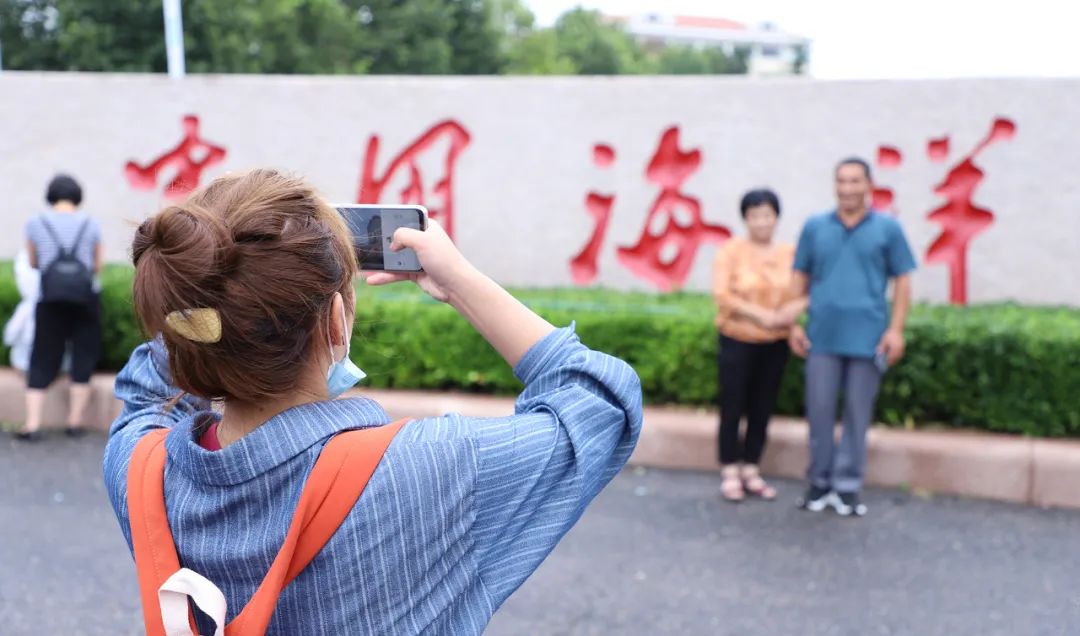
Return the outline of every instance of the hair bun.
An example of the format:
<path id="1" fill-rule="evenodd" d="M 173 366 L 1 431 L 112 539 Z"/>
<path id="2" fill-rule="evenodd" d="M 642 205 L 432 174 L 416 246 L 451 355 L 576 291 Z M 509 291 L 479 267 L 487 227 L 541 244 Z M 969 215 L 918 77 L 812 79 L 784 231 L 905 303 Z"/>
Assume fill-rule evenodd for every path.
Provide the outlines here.
<path id="1" fill-rule="evenodd" d="M 249 403 L 291 395 L 312 356 L 322 356 L 326 319 L 336 293 L 351 298 L 355 260 L 349 232 L 341 216 L 304 181 L 269 170 L 220 177 L 141 224 L 135 235 L 132 254 L 136 267 L 132 298 L 136 313 L 149 336 L 161 333 L 169 352 L 169 366 L 175 386 L 201 397 Z"/>
<path id="2" fill-rule="evenodd" d="M 220 218 L 196 207 L 182 207 L 172 206 L 143 222 L 138 229 L 133 244 L 133 259 L 136 264 L 147 250 L 153 249 L 163 256 L 183 255 L 185 260 L 195 259 L 202 262 L 202 271 L 207 271 L 208 267 L 215 261 L 217 252 L 224 247 L 228 237 Z"/>

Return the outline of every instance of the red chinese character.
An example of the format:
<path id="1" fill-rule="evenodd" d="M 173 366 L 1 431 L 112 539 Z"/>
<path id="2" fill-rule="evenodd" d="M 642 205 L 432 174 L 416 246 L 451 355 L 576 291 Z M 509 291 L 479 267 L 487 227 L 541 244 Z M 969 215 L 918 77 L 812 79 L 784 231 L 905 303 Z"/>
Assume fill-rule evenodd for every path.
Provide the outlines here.
<path id="1" fill-rule="evenodd" d="M 375 177 L 375 167 L 380 144 L 379 135 L 372 135 L 369 139 L 364 160 L 357 199 L 358 203 L 383 203 L 383 191 L 401 169 L 405 170 L 406 185 L 398 192 L 398 201 L 403 204 L 420 204 L 427 208 L 431 217 L 440 221 L 448 235 L 454 236 L 453 193 L 453 180 L 457 158 L 470 142 L 470 135 L 463 126 L 451 119 L 436 124 L 424 133 L 404 150 L 390 161 L 381 178 Z M 444 139 L 450 143 L 443 162 L 444 174 L 433 186 L 430 193 L 426 190 L 422 173 L 416 161 L 429 149 Z M 429 196 L 438 198 L 435 203 L 429 203 Z"/>
<path id="2" fill-rule="evenodd" d="M 894 206 L 894 194 L 892 189 L 887 187 L 879 187 L 875 185 L 872 192 L 872 208 L 877 210 L 890 212 L 895 216 L 898 212 Z M 890 170 L 900 167 L 903 159 L 901 151 L 895 147 L 882 145 L 878 149 L 876 164 L 879 168 Z"/>
<path id="3" fill-rule="evenodd" d="M 703 155 L 698 148 L 685 153 L 679 149 L 679 128 L 674 126 L 664 131 L 659 145 L 646 170 L 646 179 L 660 186 L 661 190 L 648 214 L 642 233 L 636 245 L 617 248 L 617 257 L 624 266 L 637 276 L 650 282 L 663 291 L 670 291 L 684 285 L 701 242 L 719 243 L 731 236 L 727 227 L 707 224 L 702 219 L 700 201 L 682 193 L 681 189 L 686 180 L 699 169 Z"/>
<path id="4" fill-rule="evenodd" d="M 967 155 L 950 169 L 944 180 L 934 188 L 934 193 L 945 198 L 946 202 L 942 206 L 929 213 L 927 218 L 941 225 L 943 231 L 927 250 L 926 263 L 945 263 L 950 269 L 950 302 L 962 305 L 967 303 L 966 251 L 970 242 L 993 223 L 994 215 L 991 210 L 977 207 L 972 200 L 975 191 L 984 178 L 984 172 L 974 164 L 974 159 L 995 141 L 1011 139 L 1015 135 L 1016 127 L 1012 121 L 999 117 L 994 122 L 988 135 Z M 944 161 L 949 151 L 949 137 L 930 140 L 927 145 L 927 154 L 932 161 Z"/>
<path id="5" fill-rule="evenodd" d="M 572 279 L 579 285 L 584 285 L 593 281 L 598 273 L 598 266 L 597 261 L 610 218 L 612 209 L 615 199 L 615 195 L 606 195 L 590 191 L 586 197 L 586 208 L 595 221 L 595 226 L 592 235 L 583 250 L 571 260 L 570 265 Z M 615 159 L 615 150 L 606 144 L 595 144 L 593 151 L 593 160 L 596 165 L 606 168 L 612 165 Z"/>
<path id="6" fill-rule="evenodd" d="M 203 140 L 199 135 L 199 118 L 194 115 L 186 115 L 182 120 L 184 136 L 179 144 L 144 167 L 130 160 L 125 167 L 125 175 L 132 188 L 150 190 L 156 186 L 160 173 L 166 168 L 171 166 L 176 169 L 176 175 L 165 188 L 164 195 L 167 199 L 177 199 L 191 192 L 198 186 L 204 170 L 223 161 L 226 155 L 226 149 Z M 196 160 L 197 155 L 202 155 L 201 159 Z"/>

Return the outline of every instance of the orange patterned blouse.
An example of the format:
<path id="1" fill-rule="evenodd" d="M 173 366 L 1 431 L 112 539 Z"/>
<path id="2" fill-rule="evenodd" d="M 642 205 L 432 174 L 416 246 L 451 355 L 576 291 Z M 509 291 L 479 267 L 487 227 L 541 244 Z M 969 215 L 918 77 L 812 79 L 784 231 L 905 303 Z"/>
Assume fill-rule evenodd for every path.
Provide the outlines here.
<path id="1" fill-rule="evenodd" d="M 714 263 L 714 279 L 713 290 L 718 309 L 716 324 L 721 334 L 740 341 L 759 343 L 786 339 L 789 329 L 767 329 L 735 310 L 748 305 L 755 305 L 769 309 L 777 309 L 792 298 L 790 287 L 795 248 L 789 244 L 773 244 L 767 247 L 763 247 L 741 238 L 731 238 L 717 252 Z"/>

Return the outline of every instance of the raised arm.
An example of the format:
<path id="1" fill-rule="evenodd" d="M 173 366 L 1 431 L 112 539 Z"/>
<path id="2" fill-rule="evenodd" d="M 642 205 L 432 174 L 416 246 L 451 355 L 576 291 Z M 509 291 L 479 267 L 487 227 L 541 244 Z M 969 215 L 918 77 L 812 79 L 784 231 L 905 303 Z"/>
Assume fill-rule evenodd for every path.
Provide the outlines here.
<path id="1" fill-rule="evenodd" d="M 367 277 L 368 284 L 381 285 L 411 279 L 437 300 L 448 303 L 470 322 L 473 326 L 511 366 L 516 366 L 527 351 L 556 328 L 529 309 L 489 278 L 472 266 L 460 253 L 438 223 L 432 219 L 425 231 L 403 228 L 396 231 L 390 248 L 395 251 L 411 247 L 416 253 L 425 271 L 418 274 L 375 273 Z"/>
<path id="2" fill-rule="evenodd" d="M 398 229 L 390 249 L 414 248 L 425 271 L 419 274 L 378 273 L 367 276 L 368 283 L 377 285 L 412 279 L 436 299 L 450 303 L 512 366 L 525 387 L 517 401 L 514 416 L 483 420 L 451 415 L 443 424 L 472 438 L 478 457 L 474 533 L 479 573 L 496 607 L 525 580 L 579 517 L 590 500 L 616 475 L 631 455 L 642 425 L 642 397 L 639 379 L 633 369 L 623 361 L 583 346 L 571 327 L 558 330 L 473 267 L 460 254 L 438 224 L 432 221 L 426 231 Z M 426 433 L 433 435 L 438 424 L 433 422 Z"/>
<path id="3" fill-rule="evenodd" d="M 496 605 L 501 604 L 545 558 L 605 485 L 623 468 L 634 448 L 642 427 L 641 387 L 636 373 L 625 362 L 585 347 L 569 327 L 549 334 L 525 355 L 514 371 L 525 384 L 512 417 L 468 422 L 475 430 L 478 460 L 474 533 L 479 573 Z"/>

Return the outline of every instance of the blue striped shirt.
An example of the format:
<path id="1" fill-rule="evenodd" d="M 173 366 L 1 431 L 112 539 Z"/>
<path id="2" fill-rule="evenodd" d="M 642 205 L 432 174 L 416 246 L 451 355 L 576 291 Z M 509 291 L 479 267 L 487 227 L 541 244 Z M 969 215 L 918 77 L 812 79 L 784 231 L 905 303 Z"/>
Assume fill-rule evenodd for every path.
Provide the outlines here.
<path id="1" fill-rule="evenodd" d="M 480 634 L 496 610 L 542 562 L 591 501 L 628 461 L 642 425 L 641 389 L 637 375 L 625 362 L 582 346 L 571 327 L 555 331 L 531 349 L 513 371 L 525 385 L 511 417 L 479 419 L 453 414 L 413 421 L 397 435 L 350 516 L 308 567 L 282 592 L 268 634 Z M 203 401 L 188 396 L 166 414 L 161 405 L 178 391 L 169 385 L 164 356 L 157 343 L 138 347 L 116 381 L 116 394 L 125 404 L 122 414 L 112 426 L 104 460 L 105 483 L 125 538 L 131 542 L 126 498 L 126 475 L 133 448 L 142 435 L 156 427 L 169 426 L 165 483 L 166 505 L 181 564 L 211 579 L 227 596 L 229 621 L 241 610 L 267 571 L 284 538 L 304 482 L 326 440 L 341 430 L 382 425 L 390 420 L 381 407 L 366 398 L 306 404 L 281 413 L 241 439 L 214 453 L 197 445 L 193 428 L 216 416 Z M 202 633 L 213 633 L 207 621 L 199 621 Z"/>

